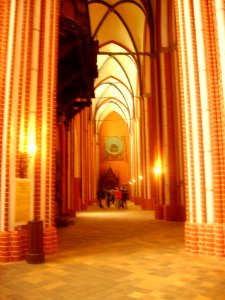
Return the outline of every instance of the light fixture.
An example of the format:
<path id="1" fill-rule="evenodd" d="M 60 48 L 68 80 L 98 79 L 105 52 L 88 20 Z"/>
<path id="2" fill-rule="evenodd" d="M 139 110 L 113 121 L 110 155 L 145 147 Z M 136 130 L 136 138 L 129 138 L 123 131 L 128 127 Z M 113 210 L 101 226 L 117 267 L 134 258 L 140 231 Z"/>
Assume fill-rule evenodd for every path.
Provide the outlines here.
<path id="1" fill-rule="evenodd" d="M 30 143 L 29 145 L 28 143 L 27 149 L 28 155 L 31 156 L 35 155 L 37 148 L 36 144 L 32 143 Z"/>
<path id="2" fill-rule="evenodd" d="M 162 174 L 162 165 L 160 160 L 158 160 L 155 165 L 154 169 L 154 173 L 156 176 Z"/>

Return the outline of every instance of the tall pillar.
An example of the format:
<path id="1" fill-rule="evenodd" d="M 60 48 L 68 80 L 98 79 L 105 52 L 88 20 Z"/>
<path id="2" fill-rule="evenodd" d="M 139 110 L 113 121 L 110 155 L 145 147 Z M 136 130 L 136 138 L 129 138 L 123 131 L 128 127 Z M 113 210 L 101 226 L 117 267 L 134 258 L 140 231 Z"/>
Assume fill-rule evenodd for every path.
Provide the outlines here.
<path id="1" fill-rule="evenodd" d="M 56 233 L 54 220 L 55 214 L 55 177 L 56 155 L 56 94 L 58 51 L 58 36 L 59 8 L 59 4 L 57 0 L 51 1 L 41 1 L 41 24 L 40 47 L 38 75 L 39 73 L 37 108 L 37 125 L 36 129 L 37 133 L 37 156 L 35 172 L 35 215 L 44 222 L 44 247 L 45 253 L 50 254 L 54 253 L 56 250 Z"/>
<path id="2" fill-rule="evenodd" d="M 224 112 L 224 97 L 221 89 L 222 81 L 220 59 L 220 54 L 218 44 L 218 36 L 219 28 L 216 21 L 216 9 L 215 5 L 216 1 L 208 1 L 204 0 L 194 1 L 181 1 L 175 1 L 177 27 L 179 60 L 181 85 L 182 123 L 184 154 L 185 193 L 186 203 L 186 215 L 187 219 L 185 227 L 185 244 L 187 251 L 194 253 L 224 256 L 224 194 L 225 179 L 224 170 L 224 122 L 223 118 Z"/>
<path id="3" fill-rule="evenodd" d="M 180 140 L 181 136 L 180 116 L 179 89 L 178 79 L 177 58 L 176 40 L 174 20 L 174 11 L 170 1 L 158 1 L 156 5 L 156 23 L 157 31 L 155 45 L 155 53 L 151 57 L 151 75 L 152 97 L 153 104 L 148 104 L 151 109 L 154 109 L 155 115 L 151 121 L 156 126 L 156 133 L 149 138 L 154 139 L 155 147 L 152 144 L 152 151 L 151 156 L 155 158 L 152 162 L 152 185 L 155 191 L 155 202 L 156 218 L 174 221 L 180 221 L 185 219 L 185 206 L 183 194 L 183 186 L 182 148 Z M 154 125 L 150 125 L 149 129 Z"/>
<path id="4" fill-rule="evenodd" d="M 48 254 L 55 253 L 57 240 L 54 224 L 55 184 L 55 130 L 56 104 L 55 93 L 57 74 L 57 47 L 59 4 L 58 0 L 52 1 L 2 1 L 0 7 L 2 35 L 6 38 L 0 39 L 1 58 L 5 58 L 1 61 L 0 92 L 2 97 L 0 123 L 1 137 L 0 141 L 1 157 L 1 163 L 0 238 L 0 261 L 14 261 L 24 258 L 28 247 L 28 239 L 27 222 L 31 220 L 44 220 L 44 251 Z M 24 198 L 17 186 L 25 188 Z"/>
<path id="5" fill-rule="evenodd" d="M 89 174 L 88 167 L 88 119 L 88 108 L 86 108 L 82 110 L 81 115 L 81 162 L 80 166 L 81 170 L 81 207 L 82 209 L 86 209 L 88 204 L 88 199 L 89 195 L 88 190 Z"/>

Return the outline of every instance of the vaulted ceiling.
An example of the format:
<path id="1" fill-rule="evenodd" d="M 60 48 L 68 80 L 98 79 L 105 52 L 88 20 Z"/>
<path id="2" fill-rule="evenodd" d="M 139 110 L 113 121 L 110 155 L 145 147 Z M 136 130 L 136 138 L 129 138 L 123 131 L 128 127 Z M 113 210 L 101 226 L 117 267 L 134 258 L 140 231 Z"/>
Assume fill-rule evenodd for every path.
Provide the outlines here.
<path id="1" fill-rule="evenodd" d="M 102 122 L 109 113 L 113 111 L 117 112 L 124 120 L 130 129 L 131 121 L 135 115 L 135 107 L 136 99 L 142 95 L 142 73 L 143 63 L 146 57 L 150 58 L 152 44 L 151 41 L 151 31 L 152 15 L 151 6 L 149 1 L 132 0 L 127 1 L 109 0 L 106 1 L 90 0 L 88 2 L 92 38 L 99 41 L 99 52 L 97 57 L 98 73 L 98 77 L 95 81 L 95 99 L 92 99 L 93 113 L 93 117 L 96 121 L 96 131 L 98 132 Z"/>
<path id="2" fill-rule="evenodd" d="M 96 125 L 96 130 L 98 131 L 104 118 L 113 111 L 119 114 L 124 120 L 130 129 L 131 124 L 131 120 L 135 118 L 136 112 L 136 100 L 140 98 L 146 92 L 143 88 L 143 82 L 142 77 L 144 66 L 150 59 L 153 47 L 153 24 L 151 0 L 105 0 L 89 0 L 85 1 L 81 0 L 62 0 L 61 5 L 59 35 L 58 84 L 57 98 L 58 104 L 58 115 L 63 114 L 69 122 L 77 113 L 85 107 L 92 105 L 93 118 L 97 120 Z"/>

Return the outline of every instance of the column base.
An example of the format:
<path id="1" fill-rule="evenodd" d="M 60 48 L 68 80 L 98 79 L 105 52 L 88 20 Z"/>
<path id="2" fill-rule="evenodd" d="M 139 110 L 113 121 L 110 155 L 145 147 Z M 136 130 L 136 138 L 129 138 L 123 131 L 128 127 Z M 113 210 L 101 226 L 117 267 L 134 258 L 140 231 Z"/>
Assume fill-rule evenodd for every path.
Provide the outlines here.
<path id="1" fill-rule="evenodd" d="M 200 223 L 202 224 L 186 222 L 185 225 L 185 250 L 191 254 L 208 255 L 223 257 L 225 256 L 225 245 L 224 241 L 225 235 L 225 229 L 224 224 L 212 223 L 214 224 Z"/>
<path id="2" fill-rule="evenodd" d="M 39 253 L 35 254 L 31 253 L 27 253 L 26 255 L 26 259 L 27 263 L 34 264 L 39 264 L 44 262 L 45 260 L 45 258 L 44 253 Z"/>
<path id="3" fill-rule="evenodd" d="M 180 205 L 165 205 L 156 204 L 155 209 L 155 213 L 156 219 L 171 221 L 178 221 L 182 222 L 185 221 L 186 218 L 185 213 L 185 207 Z"/>

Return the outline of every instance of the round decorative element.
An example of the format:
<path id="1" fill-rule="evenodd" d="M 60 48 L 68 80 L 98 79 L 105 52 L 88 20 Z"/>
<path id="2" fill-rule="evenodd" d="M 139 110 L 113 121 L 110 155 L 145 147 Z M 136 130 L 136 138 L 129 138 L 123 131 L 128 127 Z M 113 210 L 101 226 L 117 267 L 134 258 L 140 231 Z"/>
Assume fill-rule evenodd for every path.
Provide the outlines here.
<path id="1" fill-rule="evenodd" d="M 121 153 L 123 149 L 123 147 L 122 140 L 118 137 L 110 137 L 107 139 L 106 140 L 105 144 L 107 153 L 111 155 L 117 155 Z"/>

